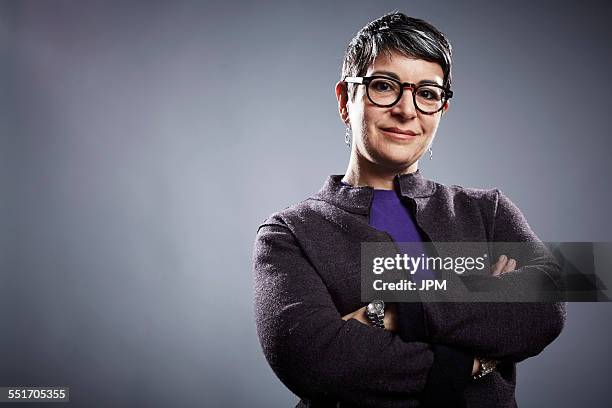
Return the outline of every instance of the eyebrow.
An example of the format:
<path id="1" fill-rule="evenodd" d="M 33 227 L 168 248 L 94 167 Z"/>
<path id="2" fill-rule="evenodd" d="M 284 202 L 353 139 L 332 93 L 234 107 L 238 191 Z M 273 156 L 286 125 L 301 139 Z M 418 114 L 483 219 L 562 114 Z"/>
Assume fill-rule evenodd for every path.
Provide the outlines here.
<path id="1" fill-rule="evenodd" d="M 377 70 L 373 72 L 372 71 L 371 76 L 378 75 L 383 75 L 391 77 L 401 82 L 401 81 L 400 77 L 395 73 L 390 71 L 379 70 Z M 443 85 L 433 80 L 422 80 L 417 83 L 417 85 L 426 84 Z"/>

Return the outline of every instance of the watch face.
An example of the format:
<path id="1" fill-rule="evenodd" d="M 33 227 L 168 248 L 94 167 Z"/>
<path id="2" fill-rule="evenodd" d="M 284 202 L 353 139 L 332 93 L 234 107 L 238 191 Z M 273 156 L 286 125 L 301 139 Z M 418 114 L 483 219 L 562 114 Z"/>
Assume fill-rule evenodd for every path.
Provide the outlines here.
<path id="1" fill-rule="evenodd" d="M 380 300 L 376 300 L 367 305 L 367 310 L 368 312 L 374 314 L 378 314 L 384 311 L 384 302 Z"/>

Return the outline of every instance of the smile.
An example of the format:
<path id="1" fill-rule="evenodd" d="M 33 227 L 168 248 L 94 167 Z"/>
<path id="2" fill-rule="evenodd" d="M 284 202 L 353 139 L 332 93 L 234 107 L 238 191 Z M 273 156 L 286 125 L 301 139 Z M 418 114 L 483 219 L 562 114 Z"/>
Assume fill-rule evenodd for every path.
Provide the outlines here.
<path id="1" fill-rule="evenodd" d="M 381 129 L 383 133 L 395 139 L 404 140 L 411 140 L 417 137 L 417 134 L 411 131 L 405 131 L 395 128 L 384 128 L 386 129 Z"/>

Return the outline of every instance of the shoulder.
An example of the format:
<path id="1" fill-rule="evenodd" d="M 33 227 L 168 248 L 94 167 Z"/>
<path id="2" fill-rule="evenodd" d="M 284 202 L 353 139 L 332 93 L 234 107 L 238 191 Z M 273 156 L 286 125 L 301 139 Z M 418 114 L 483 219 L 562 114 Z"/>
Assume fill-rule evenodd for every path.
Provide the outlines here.
<path id="1" fill-rule="evenodd" d="M 435 198 L 446 203 L 456 209 L 460 207 L 478 207 L 483 214 L 488 214 L 496 217 L 505 213 L 510 213 L 512 217 L 518 217 L 522 216 L 518 206 L 499 188 L 482 188 L 466 187 L 459 185 L 447 185 L 436 182 L 436 190 L 434 194 Z"/>
<path id="2" fill-rule="evenodd" d="M 464 200 L 471 201 L 475 203 L 496 203 L 502 195 L 500 188 L 491 188 L 487 189 L 483 188 L 465 187 L 461 185 L 448 185 L 438 182 L 434 182 L 436 186 L 435 194 L 443 196 L 453 200 Z"/>
<path id="3" fill-rule="evenodd" d="M 307 222 L 311 222 L 318 218 L 325 217 L 326 214 L 334 211 L 334 207 L 312 195 L 312 196 L 271 214 L 259 224 L 258 231 L 263 227 L 268 226 L 272 226 L 283 227 L 292 230 L 292 228 L 296 223 Z"/>
<path id="4" fill-rule="evenodd" d="M 477 206 L 483 211 L 496 217 L 507 214 L 512 218 L 522 218 L 523 216 L 519 208 L 500 188 L 492 188 L 486 189 L 480 188 L 466 187 L 459 185 L 447 185 L 436 182 L 436 194 L 452 202 L 455 206 L 463 204 L 466 205 Z"/>

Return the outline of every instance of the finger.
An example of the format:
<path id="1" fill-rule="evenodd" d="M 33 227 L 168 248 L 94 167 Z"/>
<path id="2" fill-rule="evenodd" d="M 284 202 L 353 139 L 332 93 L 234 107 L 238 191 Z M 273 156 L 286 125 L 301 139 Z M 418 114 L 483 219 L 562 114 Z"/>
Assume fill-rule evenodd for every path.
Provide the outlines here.
<path id="1" fill-rule="evenodd" d="M 502 271 L 502 273 L 506 273 L 512 271 L 516 269 L 516 260 L 510 258 L 504 267 Z"/>
<path id="2" fill-rule="evenodd" d="M 355 312 L 355 314 L 354 318 L 362 323 L 366 324 L 367 325 L 371 325 L 371 322 L 366 313 L 366 307 L 362 307 Z"/>
<path id="3" fill-rule="evenodd" d="M 350 313 L 342 317 L 343 318 L 341 319 L 346 321 L 352 318 L 353 318 L 354 312 L 352 313 Z"/>
<path id="4" fill-rule="evenodd" d="M 498 260 L 492 267 L 492 272 L 493 276 L 499 276 L 501 273 L 506 263 L 507 259 L 506 255 L 501 255 Z"/>
<path id="5" fill-rule="evenodd" d="M 344 320 L 348 320 L 352 318 L 356 318 L 357 314 L 359 313 L 360 309 L 357 310 L 348 314 L 341 318 Z"/>
<path id="6" fill-rule="evenodd" d="M 359 321 L 365 324 L 369 324 L 369 319 L 367 318 L 366 311 L 366 307 L 363 307 L 359 309 L 342 317 L 342 320 L 346 321 L 350 319 L 354 319 Z"/>
<path id="7" fill-rule="evenodd" d="M 491 271 L 494 276 L 497 276 L 500 272 L 498 271 L 500 262 L 500 259 L 498 259 L 496 263 L 491 264 Z"/>

